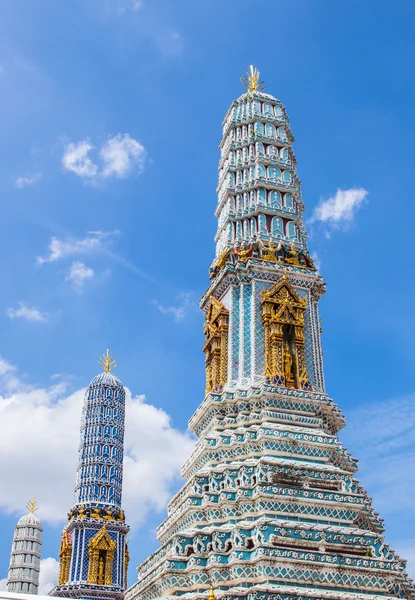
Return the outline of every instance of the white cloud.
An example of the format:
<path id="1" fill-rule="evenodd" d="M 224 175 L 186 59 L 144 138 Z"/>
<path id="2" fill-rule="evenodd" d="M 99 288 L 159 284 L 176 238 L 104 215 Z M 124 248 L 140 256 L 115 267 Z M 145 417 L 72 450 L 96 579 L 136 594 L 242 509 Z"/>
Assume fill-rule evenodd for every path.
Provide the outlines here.
<path id="1" fill-rule="evenodd" d="M 158 309 L 162 314 L 172 316 L 175 322 L 182 321 L 191 309 L 193 304 L 192 299 L 192 294 L 188 292 L 182 292 L 175 298 L 178 302 L 177 305 L 174 305 L 166 307 L 161 304 L 156 300 L 153 301 L 153 303 Z"/>
<path id="2" fill-rule="evenodd" d="M 39 584 L 38 595 L 46 595 L 57 585 L 59 569 L 59 561 L 52 557 L 48 557 L 41 560 L 40 565 Z"/>
<path id="3" fill-rule="evenodd" d="M 27 186 L 31 185 L 39 181 L 41 177 L 41 173 L 28 173 L 23 176 L 17 178 L 15 182 L 16 187 L 20 189 Z"/>
<path id="4" fill-rule="evenodd" d="M 70 143 L 65 146 L 64 153 L 61 160 L 62 164 L 65 169 L 74 173 L 79 176 L 89 178 L 94 178 L 98 173 L 99 167 L 89 158 L 88 153 L 95 147 L 90 144 L 88 140 L 84 140 L 77 143 Z"/>
<path id="5" fill-rule="evenodd" d="M 6 311 L 7 316 L 12 320 L 17 318 L 21 318 L 30 321 L 41 322 L 45 322 L 50 314 L 41 311 L 33 306 L 31 307 L 22 302 L 18 302 L 19 306 L 18 308 L 8 308 Z"/>
<path id="6" fill-rule="evenodd" d="M 65 280 L 68 281 L 78 286 L 82 286 L 86 281 L 92 279 L 94 276 L 94 270 L 83 263 L 79 261 L 74 261 L 69 269 L 68 275 Z"/>
<path id="7" fill-rule="evenodd" d="M 141 174 L 143 170 L 146 157 L 146 151 L 143 145 L 136 140 L 132 138 L 127 134 L 118 134 L 107 141 L 102 147 L 100 151 L 100 155 L 103 161 L 104 165 L 100 175 L 105 178 L 113 176 L 120 177 L 125 177 L 131 173 Z"/>
<path id="8" fill-rule="evenodd" d="M 147 154 L 143 145 L 128 134 L 123 134 L 119 133 L 106 141 L 99 149 L 98 153 L 101 160 L 101 165 L 99 165 L 90 158 L 89 153 L 96 148 L 87 139 L 76 143 L 70 143 L 65 146 L 64 153 L 61 161 L 64 168 L 68 171 L 72 172 L 88 181 L 96 183 L 112 177 L 123 178 L 133 174 L 140 175 L 143 171 Z"/>
<path id="9" fill-rule="evenodd" d="M 42 520 L 50 522 L 64 522 L 68 510 L 73 502 L 73 491 L 76 471 L 81 411 L 85 390 L 80 390 L 68 395 L 64 382 L 45 388 L 31 387 L 21 383 L 16 368 L 0 358 L 0 480 L 8 484 L 0 486 L 0 507 L 11 513 L 24 514 L 26 501 L 34 493 L 40 506 L 39 515 Z M 194 443 L 190 435 L 173 428 L 168 414 L 145 401 L 143 396 L 132 397 L 131 392 L 126 389 L 126 425 L 123 502 L 129 524 L 134 528 L 143 522 L 150 510 L 164 508 L 177 483 L 181 467 L 192 451 Z"/>
<path id="10" fill-rule="evenodd" d="M 91 231 L 82 239 L 70 237 L 64 240 L 61 240 L 55 237 L 52 237 L 49 244 L 49 255 L 45 257 L 37 256 L 37 263 L 40 264 L 49 263 L 77 254 L 91 254 L 102 250 L 104 246 L 103 241 L 108 237 L 119 234 L 118 229 L 111 232 L 97 231 Z"/>
<path id="11" fill-rule="evenodd" d="M 339 188 L 334 196 L 325 200 L 321 199 L 314 211 L 310 221 L 312 223 L 317 221 L 336 228 L 343 224 L 347 224 L 353 221 L 355 214 L 358 209 L 367 198 L 368 192 L 362 188 L 352 188 L 347 190 L 340 190 Z"/>

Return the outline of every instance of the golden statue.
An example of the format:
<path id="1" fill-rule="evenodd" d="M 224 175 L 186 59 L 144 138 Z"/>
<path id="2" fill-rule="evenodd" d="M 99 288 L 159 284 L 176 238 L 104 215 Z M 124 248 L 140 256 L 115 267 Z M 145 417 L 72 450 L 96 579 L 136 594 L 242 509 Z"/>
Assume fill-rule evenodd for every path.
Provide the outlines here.
<path id="1" fill-rule="evenodd" d="M 286 387 L 295 387 L 295 381 L 293 373 L 293 357 L 290 350 L 289 345 L 286 341 L 283 348 L 283 363 L 285 382 Z"/>
<path id="2" fill-rule="evenodd" d="M 117 365 L 115 361 L 113 356 L 111 356 L 110 351 L 108 348 L 106 354 L 102 356 L 98 362 L 99 365 L 105 369 L 103 370 L 107 373 L 111 372 L 111 371 L 117 367 Z"/>
<path id="3" fill-rule="evenodd" d="M 252 249 L 252 243 L 247 249 L 245 242 L 243 242 L 240 248 L 240 249 L 236 247 L 234 249 L 234 253 L 241 262 L 246 263 L 251 253 Z"/>
<path id="4" fill-rule="evenodd" d="M 240 79 L 242 83 L 247 89 L 247 94 L 259 91 L 260 92 L 265 90 L 266 88 L 263 81 L 259 81 L 260 72 L 252 65 L 250 65 L 250 69 L 244 73 Z"/>
<path id="5" fill-rule="evenodd" d="M 267 246 L 262 250 L 262 253 L 261 258 L 268 261 L 273 262 L 277 262 L 276 254 L 281 248 L 281 243 L 279 243 L 275 248 L 272 244 L 271 239 L 270 239 Z"/>
<path id="6" fill-rule="evenodd" d="M 98 507 L 93 507 L 91 511 L 90 517 L 93 518 L 101 518 L 100 512 Z"/>
<path id="7" fill-rule="evenodd" d="M 294 242 L 291 242 L 288 252 L 288 256 L 285 259 L 286 262 L 294 265 L 295 266 L 301 266 L 298 259 L 298 253 L 295 248 Z"/>
<path id="8" fill-rule="evenodd" d="M 101 585 L 105 584 L 105 562 L 103 553 L 100 553 L 99 556 L 98 564 L 98 568 L 97 583 Z"/>

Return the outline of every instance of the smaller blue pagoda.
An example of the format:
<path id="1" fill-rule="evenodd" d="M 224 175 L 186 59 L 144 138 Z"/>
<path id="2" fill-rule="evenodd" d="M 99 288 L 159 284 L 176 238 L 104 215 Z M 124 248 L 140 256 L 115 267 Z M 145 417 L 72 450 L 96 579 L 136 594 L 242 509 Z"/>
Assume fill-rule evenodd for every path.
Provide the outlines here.
<path id="1" fill-rule="evenodd" d="M 125 516 L 121 506 L 122 496 L 123 458 L 125 411 L 125 390 L 120 380 L 110 372 L 117 366 L 108 349 L 99 362 L 105 371 L 95 377 L 87 388 L 82 412 L 78 466 L 76 479 L 74 504 L 68 515 L 68 523 L 63 530 L 60 552 L 60 568 L 58 584 L 50 594 L 54 596 L 98 600 L 122 600 L 126 586 L 129 555 L 126 539 L 129 529 L 125 522 Z"/>

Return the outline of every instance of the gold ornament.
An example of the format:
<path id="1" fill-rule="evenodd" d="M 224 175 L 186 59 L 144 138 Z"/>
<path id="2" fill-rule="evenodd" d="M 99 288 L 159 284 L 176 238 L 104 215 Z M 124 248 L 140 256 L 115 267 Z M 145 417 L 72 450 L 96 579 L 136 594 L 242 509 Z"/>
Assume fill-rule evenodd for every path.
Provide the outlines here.
<path id="1" fill-rule="evenodd" d="M 26 505 L 26 507 L 29 511 L 29 513 L 34 513 L 39 508 L 35 499 L 34 494 L 31 499 Z"/>
<path id="2" fill-rule="evenodd" d="M 301 265 L 298 259 L 298 251 L 296 251 L 295 247 L 293 242 L 292 242 L 288 251 L 288 255 L 285 259 L 286 262 L 295 266 L 301 266 Z"/>
<path id="3" fill-rule="evenodd" d="M 104 370 L 104 372 L 108 373 L 110 372 L 117 367 L 117 365 L 115 361 L 113 356 L 111 356 L 110 351 L 108 348 L 106 354 L 102 356 L 98 362 L 98 363 Z"/>
<path id="4" fill-rule="evenodd" d="M 114 555 L 116 546 L 116 542 L 111 539 L 105 525 L 104 525 L 93 538 L 89 541 L 89 561 L 87 582 L 100 585 L 112 585 L 112 572 Z"/>
<path id="5" fill-rule="evenodd" d="M 206 394 L 210 392 L 221 391 L 226 383 L 227 379 L 228 341 L 228 330 L 229 312 L 220 301 L 210 295 L 210 303 L 206 320 L 204 327 L 205 339 L 203 350 L 206 356 Z"/>
<path id="6" fill-rule="evenodd" d="M 61 545 L 59 555 L 60 560 L 58 581 L 58 585 L 62 585 L 67 583 L 69 579 L 69 574 L 71 558 L 72 550 L 72 544 L 71 535 L 67 532 L 65 527 L 63 531 Z"/>
<path id="7" fill-rule="evenodd" d="M 240 248 L 235 247 L 234 249 L 234 253 L 237 257 L 240 262 L 245 263 L 246 263 L 251 253 L 252 249 L 252 244 L 248 247 L 245 246 L 247 245 L 243 242 Z"/>
<path id="8" fill-rule="evenodd" d="M 277 262 L 276 253 L 280 250 L 281 246 L 279 243 L 277 247 L 273 247 L 271 240 L 269 240 L 268 244 L 269 245 L 264 247 L 266 248 L 262 250 L 261 258 L 268 261 L 273 262 Z"/>
<path id="9" fill-rule="evenodd" d="M 263 292 L 262 303 L 262 317 L 264 325 L 265 355 L 265 374 L 266 382 L 270 384 L 283 385 L 288 387 L 311 390 L 311 385 L 306 372 L 304 345 L 304 315 L 306 307 L 306 299 L 301 299 L 288 281 L 285 269 L 282 278 L 268 291 Z"/>
<path id="10" fill-rule="evenodd" d="M 126 544 L 125 548 L 124 567 L 124 587 L 127 588 L 127 578 L 128 566 L 130 558 L 129 550 L 128 549 L 128 545 Z"/>
<path id="11" fill-rule="evenodd" d="M 210 585 L 209 589 L 208 600 L 215 600 L 215 595 L 213 585 Z"/>
<path id="12" fill-rule="evenodd" d="M 247 94 L 258 91 L 261 92 L 265 90 L 266 88 L 263 81 L 259 81 L 260 72 L 252 65 L 250 65 L 250 69 L 245 72 L 240 79 L 242 83 L 247 89 Z"/>

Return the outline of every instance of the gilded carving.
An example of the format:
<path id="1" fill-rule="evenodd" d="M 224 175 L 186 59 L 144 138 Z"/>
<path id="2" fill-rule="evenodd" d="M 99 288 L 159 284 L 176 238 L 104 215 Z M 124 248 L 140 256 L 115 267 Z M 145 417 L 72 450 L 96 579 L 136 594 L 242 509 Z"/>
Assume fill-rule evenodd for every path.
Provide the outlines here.
<path id="1" fill-rule="evenodd" d="M 281 385 L 286 387 L 310 390 L 311 385 L 307 375 L 304 350 L 304 315 L 306 307 L 306 299 L 301 299 L 288 281 L 285 272 L 282 279 L 269 290 L 263 293 L 262 303 L 262 317 L 264 325 L 265 351 L 265 377 L 267 383 Z"/>
<path id="2" fill-rule="evenodd" d="M 212 392 L 221 392 L 227 380 L 228 335 L 228 330 L 229 312 L 220 301 L 211 296 L 206 322 L 204 327 L 205 339 L 203 350 L 206 356 L 206 393 Z"/>
<path id="3" fill-rule="evenodd" d="M 126 543 L 125 549 L 124 568 L 124 587 L 127 588 L 127 579 L 128 567 L 130 558 L 129 549 L 128 551 L 128 546 Z"/>
<path id="4" fill-rule="evenodd" d="M 58 581 L 58 585 L 66 584 L 69 579 L 69 575 L 70 565 L 72 550 L 72 544 L 71 535 L 67 532 L 65 527 L 63 532 L 62 537 L 61 545 L 59 555 L 60 560 Z"/>
<path id="5" fill-rule="evenodd" d="M 116 546 L 116 542 L 112 540 L 107 530 L 105 524 L 89 542 L 89 556 L 88 575 L 87 579 L 88 583 L 92 583 L 100 585 L 112 585 L 112 576 L 114 555 Z"/>

